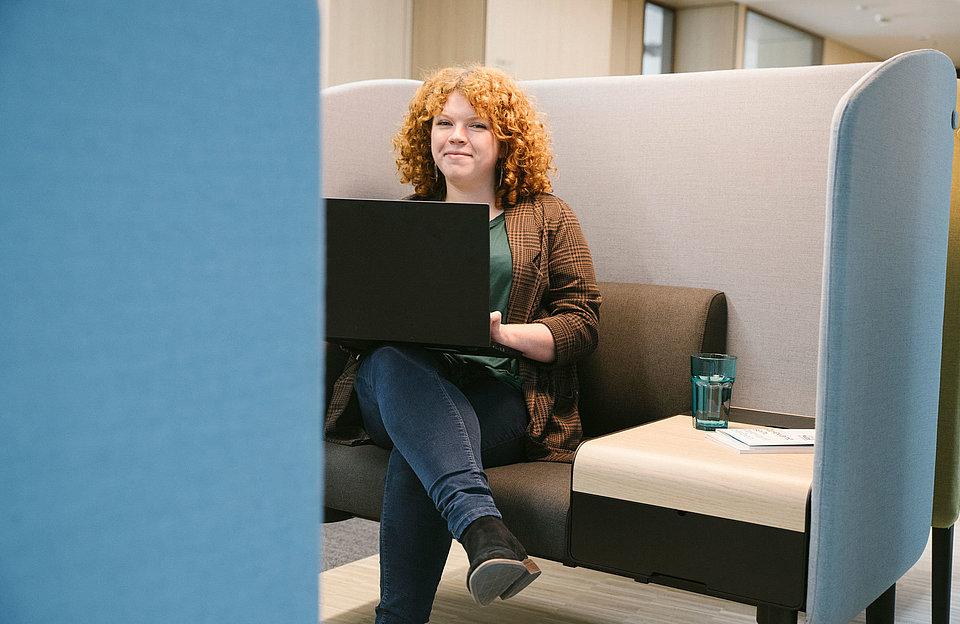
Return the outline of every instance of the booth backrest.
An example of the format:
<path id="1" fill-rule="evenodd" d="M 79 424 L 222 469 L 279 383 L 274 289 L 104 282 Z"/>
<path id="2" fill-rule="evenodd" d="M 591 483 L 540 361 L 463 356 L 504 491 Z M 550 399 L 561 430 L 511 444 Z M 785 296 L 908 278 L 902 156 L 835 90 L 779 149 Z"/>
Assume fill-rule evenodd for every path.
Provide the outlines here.
<path id="1" fill-rule="evenodd" d="M 727 327 L 726 299 L 723 293 L 703 289 L 602 281 L 599 285 L 604 297 L 597 349 L 579 365 L 580 386 L 579 407 L 584 435 L 591 438 L 680 413 L 690 409 L 691 393 L 689 378 L 689 360 L 682 354 L 700 352 L 721 352 L 725 350 Z"/>
<path id="2" fill-rule="evenodd" d="M 552 134 L 555 159 L 554 191 L 576 211 L 589 242 L 599 280 L 708 288 L 724 291 L 729 307 L 727 349 L 740 357 L 734 400 L 737 406 L 815 415 L 827 175 L 831 118 L 842 95 L 877 64 L 669 75 L 528 81 L 522 84 L 534 98 Z M 343 85 L 324 92 L 324 123 L 324 152 L 331 155 L 323 175 L 326 196 L 399 197 L 412 191 L 398 182 L 390 140 L 419 82 L 408 80 L 385 80 Z M 676 354 L 675 368 L 689 354 Z"/>

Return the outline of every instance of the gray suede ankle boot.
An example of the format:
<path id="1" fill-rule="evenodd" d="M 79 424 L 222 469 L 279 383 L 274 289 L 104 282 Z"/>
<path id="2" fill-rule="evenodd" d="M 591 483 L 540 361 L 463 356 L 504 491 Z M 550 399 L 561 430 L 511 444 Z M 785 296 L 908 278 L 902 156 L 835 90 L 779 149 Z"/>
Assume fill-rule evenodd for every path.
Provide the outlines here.
<path id="1" fill-rule="evenodd" d="M 460 541 L 468 555 L 470 566 L 467 577 L 467 586 L 472 596 L 480 605 L 485 606 L 492 602 L 498 596 L 505 600 L 515 595 L 533 581 L 540 573 L 540 569 L 527 555 L 525 549 L 499 518 L 492 516 L 484 516 L 471 523 L 461 536 Z"/>

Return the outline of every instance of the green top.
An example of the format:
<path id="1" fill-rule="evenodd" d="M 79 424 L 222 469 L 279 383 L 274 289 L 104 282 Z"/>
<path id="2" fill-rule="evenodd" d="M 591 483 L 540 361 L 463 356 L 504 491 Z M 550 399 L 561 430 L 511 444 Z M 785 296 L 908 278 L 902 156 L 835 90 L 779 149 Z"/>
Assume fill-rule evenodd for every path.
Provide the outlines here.
<path id="1" fill-rule="evenodd" d="M 512 256 L 507 236 L 504 213 L 489 221 L 490 249 L 490 311 L 500 311 L 505 320 L 510 290 L 512 283 Z M 516 358 L 508 358 L 452 354 L 445 354 L 452 367 L 451 379 L 455 384 L 460 385 L 467 380 L 477 374 L 487 374 L 518 389 L 522 388 L 518 364 Z"/>

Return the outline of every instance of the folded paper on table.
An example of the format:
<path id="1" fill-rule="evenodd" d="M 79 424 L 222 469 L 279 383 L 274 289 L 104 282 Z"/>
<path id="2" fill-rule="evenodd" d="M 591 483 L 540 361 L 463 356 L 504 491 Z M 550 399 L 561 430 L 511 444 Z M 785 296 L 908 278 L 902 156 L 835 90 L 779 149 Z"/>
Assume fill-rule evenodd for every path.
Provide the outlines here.
<path id="1" fill-rule="evenodd" d="M 736 428 L 735 429 L 719 430 L 705 433 L 707 437 L 719 443 L 743 453 L 812 453 L 814 449 L 815 429 Z"/>

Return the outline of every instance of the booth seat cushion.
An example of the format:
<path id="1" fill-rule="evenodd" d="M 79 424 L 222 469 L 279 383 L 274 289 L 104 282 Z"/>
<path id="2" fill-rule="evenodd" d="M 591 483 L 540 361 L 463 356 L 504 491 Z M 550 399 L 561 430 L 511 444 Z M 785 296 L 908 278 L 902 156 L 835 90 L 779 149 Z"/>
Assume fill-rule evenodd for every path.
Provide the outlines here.
<path id="1" fill-rule="evenodd" d="M 551 462 L 528 462 L 487 469 L 488 479 L 499 509 L 508 525 L 532 555 L 558 561 L 568 561 L 567 539 L 571 476 L 571 464 Z M 343 514 L 379 521 L 384 479 L 390 451 L 371 445 L 350 447 L 328 442 L 324 446 L 325 456 L 325 504 L 328 520 L 340 519 Z"/>
<path id="2" fill-rule="evenodd" d="M 384 487 L 383 478 L 386 473 L 389 451 L 370 444 L 349 447 L 329 442 L 324 442 L 324 506 L 329 510 L 339 511 L 362 518 L 378 521 L 380 517 L 381 505 Z"/>
<path id="3" fill-rule="evenodd" d="M 552 462 L 528 462 L 498 467 L 487 470 L 488 478 L 496 502 L 505 522 L 515 534 L 530 554 L 556 561 L 569 562 L 568 530 L 571 482 L 571 464 Z"/>

